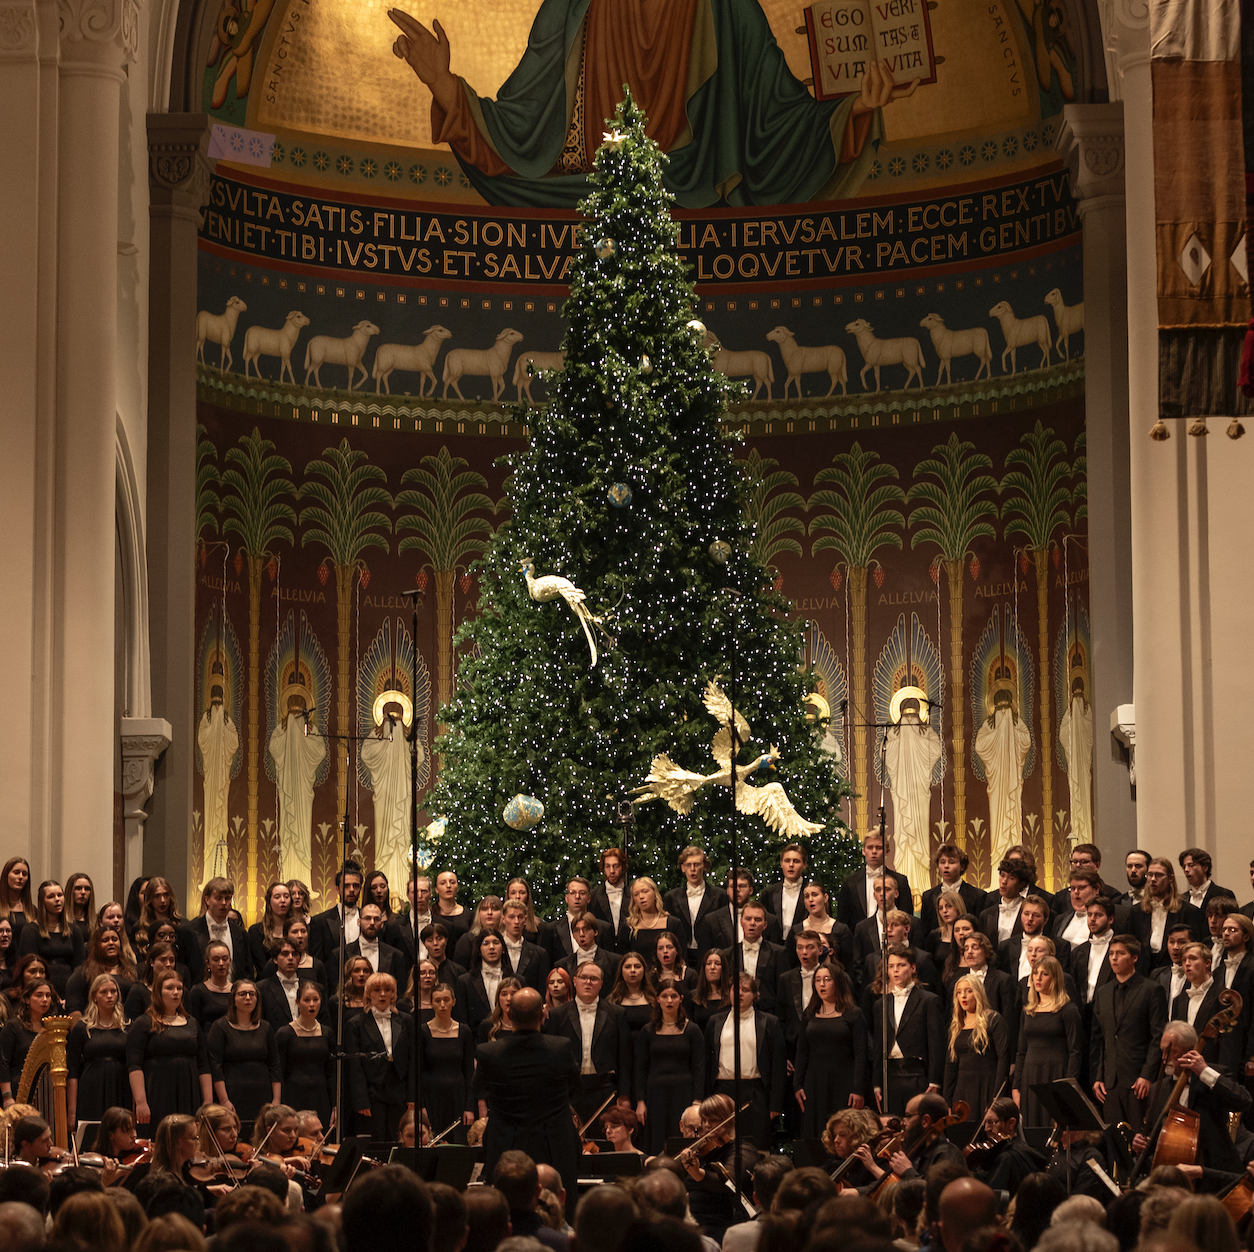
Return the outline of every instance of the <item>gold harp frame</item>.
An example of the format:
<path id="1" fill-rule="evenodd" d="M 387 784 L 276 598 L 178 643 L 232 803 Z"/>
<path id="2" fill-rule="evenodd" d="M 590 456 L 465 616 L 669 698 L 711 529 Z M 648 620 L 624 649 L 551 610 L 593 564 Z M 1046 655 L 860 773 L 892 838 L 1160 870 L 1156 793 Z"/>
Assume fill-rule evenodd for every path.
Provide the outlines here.
<path id="1" fill-rule="evenodd" d="M 69 1149 L 69 1137 L 67 1093 L 68 1071 L 66 1045 L 72 1022 L 70 1017 L 50 1017 L 43 1018 L 43 1028 L 36 1037 L 25 1060 L 18 1086 L 17 1102 L 35 1106 L 52 1127 L 54 1143 L 57 1147 Z M 39 1081 L 46 1067 L 50 1086 L 51 1108 L 44 1107 L 40 1098 L 32 1098 L 39 1090 Z"/>

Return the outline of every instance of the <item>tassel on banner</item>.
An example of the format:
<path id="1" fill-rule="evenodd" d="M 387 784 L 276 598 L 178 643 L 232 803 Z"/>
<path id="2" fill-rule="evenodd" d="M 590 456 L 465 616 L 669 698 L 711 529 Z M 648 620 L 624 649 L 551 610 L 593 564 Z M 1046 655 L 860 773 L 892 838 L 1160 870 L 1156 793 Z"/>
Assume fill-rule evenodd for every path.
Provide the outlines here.
<path id="1" fill-rule="evenodd" d="M 1207 436 L 1209 431 L 1204 417 L 1197 417 L 1190 425 L 1188 429 L 1188 435 L 1196 437 Z"/>
<path id="2" fill-rule="evenodd" d="M 1155 441 L 1167 441 L 1170 437 L 1170 432 L 1165 422 L 1160 417 L 1152 427 L 1149 433 L 1150 438 Z"/>
<path id="3" fill-rule="evenodd" d="M 1226 433 L 1229 438 L 1234 440 L 1243 436 L 1245 432 L 1245 428 L 1238 418 L 1233 417 L 1227 429 Z"/>

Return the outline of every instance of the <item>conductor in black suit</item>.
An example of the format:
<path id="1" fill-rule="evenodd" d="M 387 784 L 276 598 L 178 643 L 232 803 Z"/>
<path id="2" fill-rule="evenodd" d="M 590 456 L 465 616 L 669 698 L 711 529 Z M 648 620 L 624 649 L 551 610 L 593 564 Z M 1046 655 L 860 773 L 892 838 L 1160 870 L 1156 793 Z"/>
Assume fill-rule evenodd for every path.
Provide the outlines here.
<path id="1" fill-rule="evenodd" d="M 594 961 L 583 961 L 574 975 L 575 997 L 550 1014 L 545 1033 L 568 1039 L 579 1062 L 579 1096 L 574 1102 L 581 1120 L 586 1122 L 609 1094 L 614 1093 L 619 1107 L 630 1108 L 633 1061 L 631 1031 L 624 1010 L 619 1006 L 601 998 L 602 971 Z"/>
<path id="2" fill-rule="evenodd" d="M 873 912 L 876 906 L 873 891 L 875 880 L 885 874 L 897 881 L 897 899 L 906 911 L 913 912 L 913 898 L 910 884 L 906 876 L 884 867 L 884 844 L 882 836 L 876 831 L 863 837 L 863 852 L 865 868 L 848 876 L 842 885 L 837 908 L 837 919 L 853 930 Z"/>
<path id="3" fill-rule="evenodd" d="M 1167 1020 L 1168 1008 L 1163 985 L 1136 972 L 1142 945 L 1131 935 L 1118 935 L 1111 941 L 1108 959 L 1114 978 L 1098 986 L 1092 1007 L 1092 1028 L 1090 1032 L 1090 1074 L 1094 1096 L 1103 1106 L 1103 1118 L 1111 1123 L 1127 1122 L 1135 1133 L 1142 1129 L 1150 1085 L 1157 1075 L 1159 1056 L 1158 1043 Z"/>
<path id="4" fill-rule="evenodd" d="M 926 1092 L 939 1093 L 943 1080 L 945 1056 L 945 1040 L 940 999 L 917 984 L 914 951 L 902 945 L 893 945 L 887 952 L 888 987 L 885 993 L 889 1000 L 887 1015 L 878 1003 L 872 1010 L 874 1035 L 872 1064 L 877 1098 L 883 1111 L 902 1114 L 911 1099 Z M 887 1016 L 888 1092 L 883 1092 L 884 1021 Z"/>
<path id="5" fill-rule="evenodd" d="M 569 1038 L 540 1034 L 544 1004 L 540 994 L 530 987 L 515 992 L 508 1013 L 514 1030 L 477 1047 L 478 1080 L 491 1110 L 484 1138 L 484 1176 L 491 1177 L 503 1152 L 520 1149 L 536 1162 L 551 1165 L 560 1174 L 567 1198 L 567 1221 L 571 1220 L 577 1193 L 578 1140 L 569 1109 L 578 1096 L 580 1064 Z"/>
<path id="6" fill-rule="evenodd" d="M 803 897 L 808 859 L 806 852 L 799 843 L 789 843 L 781 850 L 782 882 L 768 885 L 760 891 L 760 898 L 768 914 L 772 914 L 778 921 L 782 935 L 787 936 L 791 934 L 795 925 L 805 920 L 807 914 Z"/>

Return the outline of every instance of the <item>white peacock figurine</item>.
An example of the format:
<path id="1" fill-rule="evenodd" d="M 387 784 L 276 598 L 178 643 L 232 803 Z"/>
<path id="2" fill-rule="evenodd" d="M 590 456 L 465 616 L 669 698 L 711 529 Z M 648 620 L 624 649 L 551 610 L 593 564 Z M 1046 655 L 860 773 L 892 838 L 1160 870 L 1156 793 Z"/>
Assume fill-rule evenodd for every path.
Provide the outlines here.
<path id="1" fill-rule="evenodd" d="M 715 774 L 703 775 L 680 768 L 664 753 L 654 757 L 646 784 L 633 792 L 637 805 L 661 798 L 682 815 L 691 812 L 696 792 L 708 785 L 731 786 L 732 765 L 730 720 L 734 717 L 738 744 L 744 744 L 750 740 L 750 726 L 713 679 L 707 686 L 704 697 L 705 708 L 721 725 L 710 746 L 712 755 L 721 768 Z M 778 750 L 773 746 L 750 763 L 736 766 L 736 807 L 739 812 L 758 816 L 780 836 L 793 839 L 819 833 L 824 826 L 806 820 L 795 810 L 779 781 L 762 786 L 750 786 L 746 780 L 761 770 L 774 768 L 773 762 L 779 758 Z"/>
<path id="2" fill-rule="evenodd" d="M 529 595 L 533 600 L 543 603 L 559 599 L 564 600 L 581 624 L 590 647 L 592 668 L 596 666 L 598 657 L 596 644 L 591 625 L 599 623 L 601 619 L 594 616 L 585 606 L 585 593 L 566 578 L 551 575 L 535 578 L 534 562 L 523 559 L 518 565 L 525 575 Z"/>

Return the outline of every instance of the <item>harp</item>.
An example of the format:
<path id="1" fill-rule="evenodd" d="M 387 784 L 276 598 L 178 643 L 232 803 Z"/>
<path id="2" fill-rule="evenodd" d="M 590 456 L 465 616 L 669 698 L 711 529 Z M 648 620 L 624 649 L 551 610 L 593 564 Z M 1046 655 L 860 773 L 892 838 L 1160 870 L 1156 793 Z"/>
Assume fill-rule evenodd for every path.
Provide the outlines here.
<path id="1" fill-rule="evenodd" d="M 53 1129 L 54 1144 L 62 1148 L 69 1148 L 67 1093 L 68 1072 L 66 1050 L 68 1034 L 72 1024 L 70 1017 L 50 1017 L 43 1018 L 43 1027 L 33 1043 L 24 1063 L 17 1092 L 17 1102 L 32 1105 Z"/>

